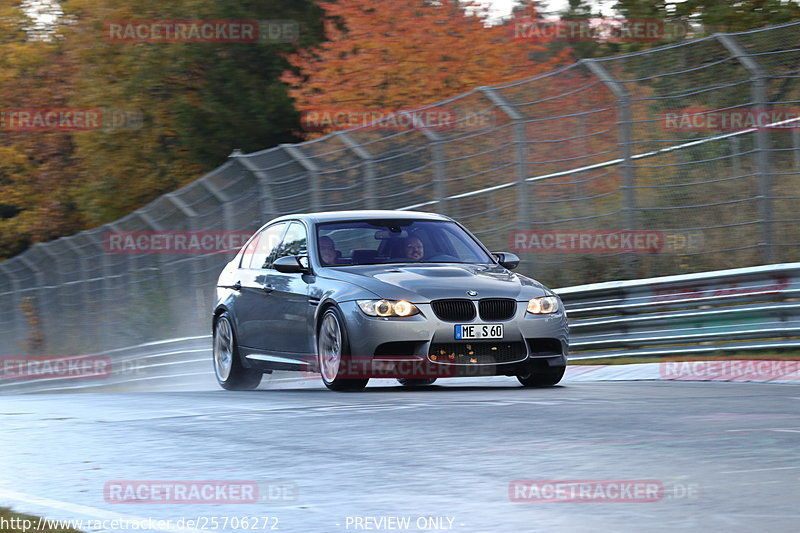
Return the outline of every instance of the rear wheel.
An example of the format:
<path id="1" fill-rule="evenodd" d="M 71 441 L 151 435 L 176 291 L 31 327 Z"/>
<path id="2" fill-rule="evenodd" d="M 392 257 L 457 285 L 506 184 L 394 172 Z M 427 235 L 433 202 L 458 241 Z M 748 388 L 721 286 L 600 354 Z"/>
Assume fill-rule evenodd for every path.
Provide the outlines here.
<path id="1" fill-rule="evenodd" d="M 227 390 L 252 390 L 258 387 L 262 378 L 262 372 L 255 370 L 244 368 L 240 360 L 231 322 L 228 313 L 224 312 L 219 317 L 214 325 L 213 346 L 213 359 L 216 378 L 221 387 Z"/>
<path id="2" fill-rule="evenodd" d="M 355 379 L 346 377 L 346 369 L 350 359 L 349 342 L 341 313 L 336 307 L 330 307 L 324 311 L 320 323 L 317 338 L 319 365 L 322 380 L 326 387 L 335 391 L 343 391 L 350 390 L 355 391 L 364 389 L 370 378 L 359 378 Z"/>
<path id="3" fill-rule="evenodd" d="M 556 385 L 563 377 L 566 368 L 564 365 L 554 366 L 536 366 L 530 365 L 526 373 L 517 375 L 517 378 L 524 387 L 546 387 Z"/>
<path id="4" fill-rule="evenodd" d="M 436 382 L 436 378 L 424 379 L 401 378 L 397 378 L 398 383 L 405 387 L 418 387 L 431 385 Z"/>

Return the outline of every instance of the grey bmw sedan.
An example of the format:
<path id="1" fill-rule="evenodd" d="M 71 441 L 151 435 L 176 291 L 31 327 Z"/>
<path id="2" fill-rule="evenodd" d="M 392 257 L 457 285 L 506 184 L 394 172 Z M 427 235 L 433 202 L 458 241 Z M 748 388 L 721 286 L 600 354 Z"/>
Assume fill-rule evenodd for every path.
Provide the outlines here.
<path id="1" fill-rule="evenodd" d="M 228 390 L 256 389 L 264 373 L 280 370 L 319 373 L 324 384 L 331 390 L 362 390 L 371 378 L 395 378 L 404 386 L 427 386 L 439 378 L 498 375 L 515 376 L 525 387 L 552 386 L 561 380 L 568 359 L 568 331 L 566 315 L 559 297 L 537 281 L 512 272 L 520 261 L 513 253 L 491 252 L 461 224 L 443 215 L 406 211 L 342 211 L 281 216 L 261 227 L 225 267 L 218 279 L 212 320 L 214 369 L 219 385 Z"/>

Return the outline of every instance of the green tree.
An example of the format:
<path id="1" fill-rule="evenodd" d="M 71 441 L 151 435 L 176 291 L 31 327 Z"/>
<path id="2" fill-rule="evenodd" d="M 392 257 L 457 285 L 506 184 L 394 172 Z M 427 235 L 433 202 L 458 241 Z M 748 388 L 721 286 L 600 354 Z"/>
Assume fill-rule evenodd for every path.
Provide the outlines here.
<path id="1" fill-rule="evenodd" d="M 614 7 L 624 16 L 632 18 L 654 18 L 692 23 L 692 34 L 709 34 L 717 32 L 736 32 L 789 22 L 800 19 L 800 4 L 795 0 L 686 0 L 681 2 L 662 0 L 618 0 Z"/>
<path id="2" fill-rule="evenodd" d="M 61 15 L 49 29 L 27 15 L 23 0 L 0 5 L 0 105 L 2 109 L 70 107 L 128 111 L 126 127 L 84 131 L 23 131 L 0 128 L 0 258 L 12 256 L 35 242 L 45 241 L 114 220 L 158 197 L 195 179 L 224 162 L 233 148 L 251 151 L 298 140 L 299 118 L 280 76 L 290 66 L 285 57 L 299 47 L 315 46 L 322 38 L 321 10 L 311 0 L 178 0 L 158 3 L 142 0 L 61 0 Z M 299 24 L 299 36 L 295 42 L 271 41 L 251 43 L 144 43 L 114 42 L 106 36 L 106 24 L 115 21 L 182 20 L 289 20 Z"/>
<path id="3" fill-rule="evenodd" d="M 283 57 L 299 45 L 311 46 L 321 39 L 320 11 L 309 1 L 274 0 L 270 1 L 241 0 L 225 3 L 212 0 L 183 0 L 158 4 L 136 0 L 67 0 L 63 5 L 69 24 L 63 30 L 79 68 L 75 101 L 86 106 L 138 110 L 143 113 L 142 128 L 103 132 L 84 132 L 76 135 L 76 152 L 85 169 L 78 194 L 86 219 L 93 225 L 119 217 L 162 194 L 185 184 L 224 162 L 233 147 L 251 151 L 297 140 L 292 132 L 297 130 L 298 118 L 285 87 L 277 78 L 288 65 Z M 283 19 L 297 21 L 301 29 L 299 42 L 216 43 L 118 43 L 103 38 L 104 25 L 110 21 L 178 19 Z"/>

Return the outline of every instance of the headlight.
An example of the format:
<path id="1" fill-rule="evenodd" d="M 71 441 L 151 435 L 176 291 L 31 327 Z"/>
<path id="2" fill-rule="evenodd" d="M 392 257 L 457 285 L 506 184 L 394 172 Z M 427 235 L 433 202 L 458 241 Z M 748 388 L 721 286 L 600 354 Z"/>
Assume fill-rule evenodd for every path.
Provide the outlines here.
<path id="1" fill-rule="evenodd" d="M 534 314 L 547 314 L 556 312 L 559 308 L 558 298 L 554 296 L 548 296 L 546 297 L 540 297 L 529 300 L 527 307 L 527 312 Z"/>
<path id="2" fill-rule="evenodd" d="M 361 300 L 357 302 L 362 311 L 369 316 L 388 317 L 405 317 L 414 315 L 419 313 L 419 309 L 412 303 L 402 300 L 398 301 L 390 300 Z"/>

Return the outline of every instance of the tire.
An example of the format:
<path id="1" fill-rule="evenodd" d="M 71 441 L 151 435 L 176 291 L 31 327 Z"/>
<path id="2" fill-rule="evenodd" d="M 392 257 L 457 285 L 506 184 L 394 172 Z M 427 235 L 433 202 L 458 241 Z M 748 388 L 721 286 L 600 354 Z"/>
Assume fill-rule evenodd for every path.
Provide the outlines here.
<path id="1" fill-rule="evenodd" d="M 218 318 L 214 326 L 213 345 L 213 362 L 215 375 L 220 386 L 227 390 L 239 391 L 256 389 L 259 385 L 263 375 L 261 371 L 244 368 L 241 362 L 229 314 L 224 311 Z"/>
<path id="2" fill-rule="evenodd" d="M 527 374 L 520 374 L 516 377 L 524 387 L 546 387 L 553 386 L 560 382 L 565 372 L 566 367 L 563 364 L 558 366 L 530 366 Z"/>
<path id="3" fill-rule="evenodd" d="M 437 378 L 430 378 L 426 379 L 418 378 L 397 378 L 398 383 L 403 386 L 409 388 L 427 386 L 431 385 L 436 382 Z"/>
<path id="4" fill-rule="evenodd" d="M 317 348 L 319 369 L 323 383 L 328 389 L 336 391 L 355 391 L 364 390 L 370 378 L 350 379 L 341 377 L 343 365 L 347 365 L 350 359 L 350 353 L 349 340 L 342 315 L 337 307 L 331 306 L 323 312 L 317 331 Z"/>

